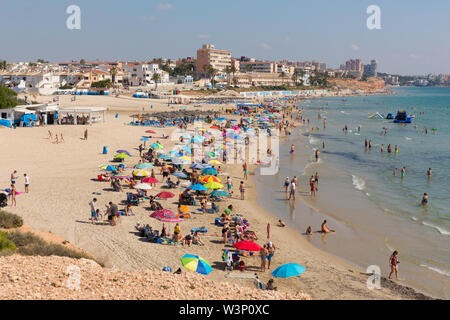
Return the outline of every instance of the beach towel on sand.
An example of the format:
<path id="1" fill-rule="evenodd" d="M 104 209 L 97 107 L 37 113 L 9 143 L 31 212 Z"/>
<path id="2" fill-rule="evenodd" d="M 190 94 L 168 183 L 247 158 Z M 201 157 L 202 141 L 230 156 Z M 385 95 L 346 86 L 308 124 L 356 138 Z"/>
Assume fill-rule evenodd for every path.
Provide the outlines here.
<path id="1" fill-rule="evenodd" d="M 248 274 L 240 272 L 230 272 L 224 275 L 226 276 L 224 277 L 231 278 L 248 279 L 254 279 L 256 277 L 255 274 Z"/>

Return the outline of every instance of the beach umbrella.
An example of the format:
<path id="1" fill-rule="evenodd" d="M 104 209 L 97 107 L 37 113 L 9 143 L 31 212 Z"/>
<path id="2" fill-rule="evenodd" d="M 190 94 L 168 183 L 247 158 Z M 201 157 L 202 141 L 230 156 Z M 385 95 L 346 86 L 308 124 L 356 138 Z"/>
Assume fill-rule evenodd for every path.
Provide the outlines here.
<path id="1" fill-rule="evenodd" d="M 207 189 L 211 189 L 215 190 L 216 189 L 221 189 L 225 187 L 221 184 L 217 182 L 209 182 L 204 185 Z"/>
<path id="2" fill-rule="evenodd" d="M 190 186 L 187 188 L 193 190 L 198 191 L 207 191 L 208 189 L 204 186 L 200 184 L 195 184 Z"/>
<path id="3" fill-rule="evenodd" d="M 200 177 L 199 179 L 200 181 L 205 183 L 214 182 L 220 183 L 221 181 L 220 179 L 215 176 L 211 175 L 207 175 L 207 176 Z"/>
<path id="4" fill-rule="evenodd" d="M 145 170 L 141 169 L 137 170 L 135 170 L 133 171 L 133 175 L 137 177 L 145 177 L 149 175 L 149 172 Z"/>
<path id="5" fill-rule="evenodd" d="M 112 178 L 119 179 L 129 178 L 128 177 L 130 176 L 127 174 L 115 174 L 117 175 L 113 175 Z"/>
<path id="6" fill-rule="evenodd" d="M 163 154 L 161 154 L 156 157 L 164 160 L 170 160 L 171 158 L 170 156 Z"/>
<path id="7" fill-rule="evenodd" d="M 198 273 L 206 275 L 210 273 L 212 269 L 209 263 L 205 260 L 197 255 L 186 254 L 181 258 L 181 262 L 183 266 L 187 269 L 191 271 L 194 271 Z"/>
<path id="8" fill-rule="evenodd" d="M 208 164 L 205 164 L 195 163 L 191 165 L 191 168 L 196 169 L 202 169 L 208 168 L 212 167 Z"/>
<path id="9" fill-rule="evenodd" d="M 238 249 L 238 250 L 251 251 L 255 251 L 253 252 L 259 251 L 263 248 L 256 243 L 252 241 L 240 241 L 232 245 L 234 247 Z"/>
<path id="10" fill-rule="evenodd" d="M 217 170 L 214 168 L 206 168 L 202 170 L 202 174 L 207 175 L 217 175 Z"/>
<path id="11" fill-rule="evenodd" d="M 217 160 L 210 160 L 209 163 L 212 164 L 221 164 L 221 162 Z"/>
<path id="12" fill-rule="evenodd" d="M 152 177 L 147 177 L 143 179 L 142 182 L 145 183 L 159 183 L 159 182 L 156 178 Z"/>
<path id="13" fill-rule="evenodd" d="M 300 275 L 301 274 L 305 271 L 306 271 L 306 268 L 298 264 L 294 263 L 290 263 L 282 265 L 271 272 L 274 277 L 283 278 L 287 278 Z"/>
<path id="14" fill-rule="evenodd" d="M 163 148 L 161 144 L 157 143 L 153 143 L 150 147 L 153 149 L 161 149 Z"/>
<path id="15" fill-rule="evenodd" d="M 116 167 L 109 165 L 105 166 L 107 167 L 102 168 L 103 170 L 108 171 L 118 171 Z"/>
<path id="16" fill-rule="evenodd" d="M 213 158 L 217 157 L 217 154 L 216 153 L 211 151 L 207 151 L 206 153 L 205 151 L 205 154 Z"/>
<path id="17" fill-rule="evenodd" d="M 214 125 L 209 128 L 211 129 L 219 129 L 219 127 Z"/>
<path id="18" fill-rule="evenodd" d="M 146 137 L 142 138 L 141 137 L 140 141 L 150 141 L 150 139 Z"/>
<path id="19" fill-rule="evenodd" d="M 153 168 L 154 166 L 152 164 L 148 163 L 142 163 L 137 165 L 136 164 L 135 168 L 140 169 L 144 169 Z"/>
<path id="20" fill-rule="evenodd" d="M 191 161 L 191 157 L 186 156 L 182 156 L 178 158 L 178 160 Z"/>
<path id="21" fill-rule="evenodd" d="M 152 130 L 146 130 L 145 133 L 148 133 L 155 134 L 156 132 Z"/>
<path id="22" fill-rule="evenodd" d="M 184 178 L 183 179 L 188 177 L 187 175 L 181 172 L 175 172 L 177 173 L 173 173 L 172 175 L 180 178 Z"/>
<path id="23" fill-rule="evenodd" d="M 131 157 L 131 155 L 128 151 L 124 150 L 120 149 L 122 150 L 119 150 L 115 151 L 119 154 L 124 153 Z"/>
<path id="24" fill-rule="evenodd" d="M 192 152 L 190 148 L 186 146 L 182 146 L 182 149 L 189 153 L 190 155 Z"/>
<path id="25" fill-rule="evenodd" d="M 215 191 L 211 192 L 211 195 L 217 197 L 224 197 L 229 196 L 229 193 L 223 190 L 213 190 Z"/>
<path id="26" fill-rule="evenodd" d="M 145 183 L 139 183 L 135 185 L 134 184 L 134 189 L 149 190 L 153 189 L 152 188 L 149 184 Z"/>
<path id="27" fill-rule="evenodd" d="M 166 199 L 171 198 L 175 196 L 173 193 L 169 192 L 161 192 L 157 194 L 156 197 L 162 199 Z"/>
<path id="28" fill-rule="evenodd" d="M 155 211 L 149 216 L 163 222 L 173 223 L 177 223 L 182 221 L 184 220 L 180 218 L 174 213 L 170 210 L 166 209 L 163 209 Z"/>
<path id="29" fill-rule="evenodd" d="M 123 159 L 131 157 L 127 154 L 125 153 L 124 153 L 120 153 L 114 156 L 114 158 L 118 159 Z"/>

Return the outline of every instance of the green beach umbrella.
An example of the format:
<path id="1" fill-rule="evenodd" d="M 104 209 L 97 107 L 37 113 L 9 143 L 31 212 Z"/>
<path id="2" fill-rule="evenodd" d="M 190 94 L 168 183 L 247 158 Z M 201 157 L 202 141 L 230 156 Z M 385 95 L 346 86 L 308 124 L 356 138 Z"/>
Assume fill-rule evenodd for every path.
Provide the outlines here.
<path id="1" fill-rule="evenodd" d="M 181 262 L 183 266 L 187 269 L 191 271 L 194 271 L 198 273 L 206 275 L 210 273 L 212 269 L 209 263 L 204 259 L 196 255 L 186 254 L 181 258 Z"/>

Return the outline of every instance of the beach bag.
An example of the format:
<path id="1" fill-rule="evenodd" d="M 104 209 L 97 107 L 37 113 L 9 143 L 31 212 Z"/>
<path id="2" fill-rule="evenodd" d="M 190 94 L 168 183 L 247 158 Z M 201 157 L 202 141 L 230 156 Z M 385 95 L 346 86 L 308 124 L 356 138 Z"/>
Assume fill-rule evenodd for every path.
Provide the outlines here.
<path id="1" fill-rule="evenodd" d="M 172 272 L 172 271 L 171 267 L 163 267 L 162 271 L 168 272 Z"/>

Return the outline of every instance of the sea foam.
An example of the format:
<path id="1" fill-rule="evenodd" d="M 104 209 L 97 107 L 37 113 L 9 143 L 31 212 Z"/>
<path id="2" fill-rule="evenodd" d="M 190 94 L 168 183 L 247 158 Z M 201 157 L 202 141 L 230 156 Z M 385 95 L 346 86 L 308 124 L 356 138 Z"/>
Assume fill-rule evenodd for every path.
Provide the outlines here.
<path id="1" fill-rule="evenodd" d="M 365 189 L 365 186 L 366 184 L 364 179 L 358 176 L 354 175 L 352 175 L 352 181 L 355 188 L 361 191 Z"/>

